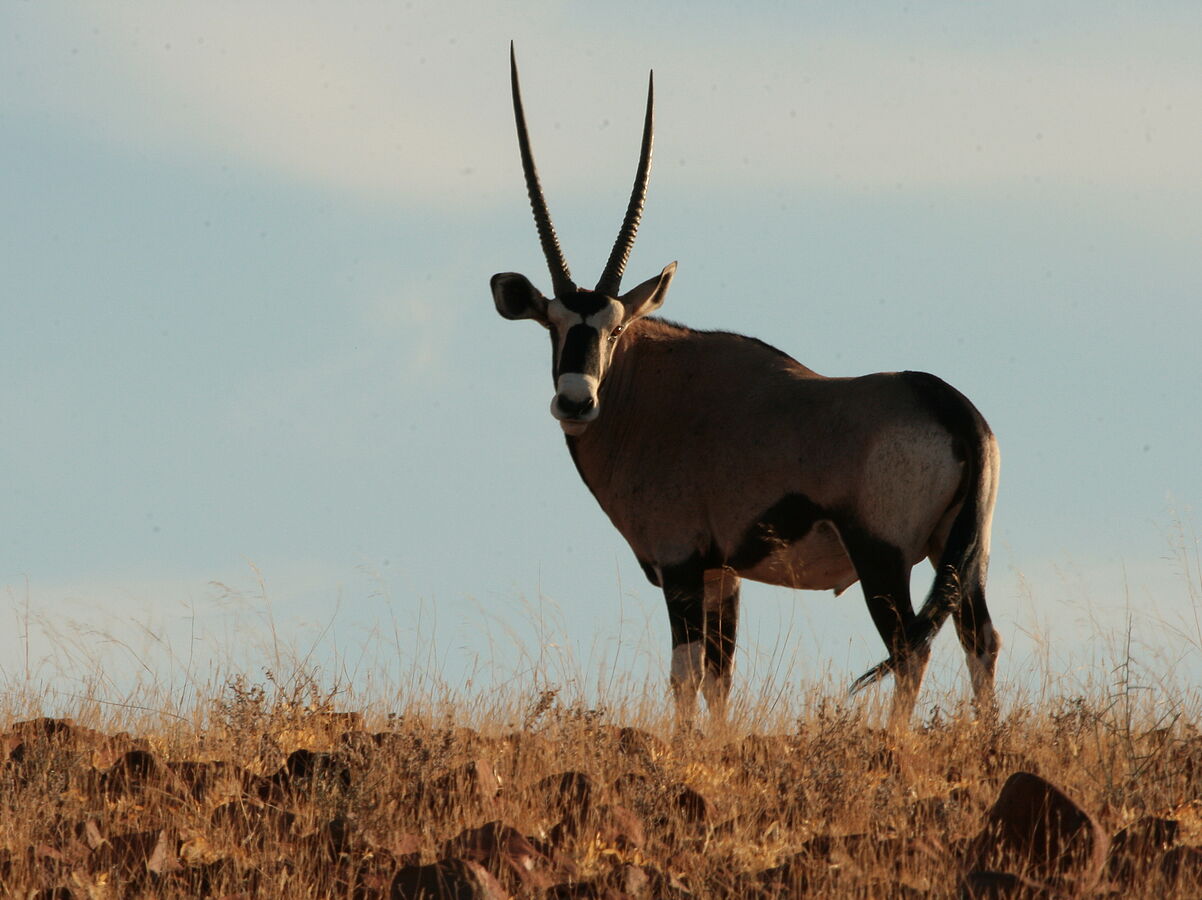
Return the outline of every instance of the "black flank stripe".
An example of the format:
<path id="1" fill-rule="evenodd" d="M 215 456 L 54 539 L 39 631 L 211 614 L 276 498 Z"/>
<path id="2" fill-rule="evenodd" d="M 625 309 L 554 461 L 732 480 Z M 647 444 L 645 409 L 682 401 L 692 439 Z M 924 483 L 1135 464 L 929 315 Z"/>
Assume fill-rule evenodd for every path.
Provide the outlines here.
<path id="1" fill-rule="evenodd" d="M 818 520 L 830 517 L 820 506 L 801 493 L 792 493 L 786 495 L 761 515 L 758 521 L 748 528 L 740 544 L 726 563 L 736 571 L 742 571 L 755 566 L 781 547 L 795 542 L 806 536 Z"/>

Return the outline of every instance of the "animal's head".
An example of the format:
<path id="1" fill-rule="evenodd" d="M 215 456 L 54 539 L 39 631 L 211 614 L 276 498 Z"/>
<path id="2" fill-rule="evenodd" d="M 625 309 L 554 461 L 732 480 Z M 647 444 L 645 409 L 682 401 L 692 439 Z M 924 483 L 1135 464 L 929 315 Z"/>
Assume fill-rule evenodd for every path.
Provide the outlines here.
<path id="1" fill-rule="evenodd" d="M 631 322 L 656 310 L 663 303 L 677 264 L 671 263 L 659 274 L 627 292 L 619 293 L 622 275 L 637 232 L 647 188 L 652 152 L 653 110 L 653 83 L 649 81 L 648 99 L 640 159 L 627 213 L 604 270 L 594 290 L 582 289 L 573 282 L 552 225 L 533 160 L 520 95 L 516 62 L 511 44 L 511 80 L 515 118 L 524 173 L 539 236 L 551 275 L 553 294 L 545 297 L 525 276 L 517 273 L 498 273 L 490 281 L 496 309 L 506 319 L 533 319 L 548 329 L 552 344 L 552 372 L 556 390 L 550 410 L 567 434 L 579 434 L 598 416 L 600 409 L 598 393 L 622 333 Z"/>

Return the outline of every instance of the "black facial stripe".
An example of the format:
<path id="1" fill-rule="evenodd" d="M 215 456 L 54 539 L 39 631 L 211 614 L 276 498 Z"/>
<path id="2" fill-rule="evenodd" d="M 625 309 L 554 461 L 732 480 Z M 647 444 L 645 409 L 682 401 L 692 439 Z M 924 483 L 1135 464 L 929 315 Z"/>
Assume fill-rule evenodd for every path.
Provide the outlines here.
<path id="1" fill-rule="evenodd" d="M 587 325 L 573 325 L 569 329 L 563 341 L 559 361 L 558 372 L 591 373 L 597 372 L 599 367 L 600 339 L 597 330 Z"/>
<path id="2" fill-rule="evenodd" d="M 574 294 L 559 298 L 565 308 L 570 311 L 586 317 L 600 311 L 608 306 L 609 298 L 604 295 L 590 291 L 579 291 Z"/>

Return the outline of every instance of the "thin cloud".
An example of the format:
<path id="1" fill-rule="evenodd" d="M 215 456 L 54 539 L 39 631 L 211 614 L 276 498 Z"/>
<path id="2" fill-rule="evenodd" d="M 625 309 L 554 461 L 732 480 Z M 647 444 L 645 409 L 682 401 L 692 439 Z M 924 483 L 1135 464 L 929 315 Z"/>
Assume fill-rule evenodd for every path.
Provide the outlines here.
<path id="1" fill-rule="evenodd" d="M 925 185 L 980 186 L 1042 180 L 1121 188 L 1175 187 L 1196 183 L 1202 157 L 1202 65 L 1168 30 L 1139 29 L 1061 41 L 1045 51 L 1010 43 L 967 52 L 921 33 L 890 43 L 827 30 L 802 40 L 786 31 L 758 35 L 754 57 L 736 48 L 722 35 L 685 34 L 671 44 L 636 36 L 615 53 L 580 56 L 572 24 L 552 16 L 523 57 L 531 119 L 545 173 L 558 192 L 595 189 L 600 178 L 625 183 L 637 139 L 644 67 L 654 63 L 659 75 L 660 165 L 687 181 L 833 186 L 854 191 Z M 391 202 L 471 204 L 511 189 L 515 168 L 503 54 L 513 26 L 501 13 L 463 25 L 461 12 L 383 10 L 364 18 L 345 8 L 264 4 L 168 8 L 144 4 L 94 7 L 88 17 L 27 10 L 13 70 L 21 77 L 18 104 L 48 112 L 131 149 L 238 161 L 281 177 Z"/>

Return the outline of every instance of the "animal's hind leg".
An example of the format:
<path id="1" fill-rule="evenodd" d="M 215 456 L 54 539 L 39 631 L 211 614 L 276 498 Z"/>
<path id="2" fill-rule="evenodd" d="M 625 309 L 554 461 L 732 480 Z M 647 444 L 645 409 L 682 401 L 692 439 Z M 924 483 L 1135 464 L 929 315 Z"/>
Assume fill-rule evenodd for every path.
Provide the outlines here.
<path id="1" fill-rule="evenodd" d="M 978 582 L 964 587 L 954 616 L 958 637 L 965 652 L 974 696 L 974 703 L 980 716 L 991 716 L 995 714 L 994 679 L 997 659 L 1001 641 L 992 623 L 986 604 L 983 584 Z"/>
<path id="2" fill-rule="evenodd" d="M 907 638 L 907 632 L 915 618 L 909 588 L 909 568 L 900 549 L 886 542 L 858 533 L 842 533 L 846 549 L 859 577 L 871 617 L 890 655 L 895 683 L 890 720 L 890 726 L 906 726 L 910 720 L 929 658 L 929 646 L 910 648 Z"/>
<path id="3" fill-rule="evenodd" d="M 708 571 L 705 576 L 704 595 L 705 675 L 702 684 L 702 691 L 712 718 L 719 721 L 724 719 L 732 678 L 737 630 L 740 578 L 730 569 Z"/>

